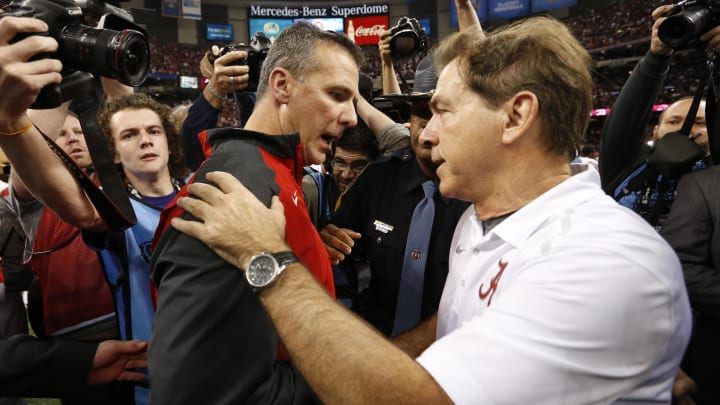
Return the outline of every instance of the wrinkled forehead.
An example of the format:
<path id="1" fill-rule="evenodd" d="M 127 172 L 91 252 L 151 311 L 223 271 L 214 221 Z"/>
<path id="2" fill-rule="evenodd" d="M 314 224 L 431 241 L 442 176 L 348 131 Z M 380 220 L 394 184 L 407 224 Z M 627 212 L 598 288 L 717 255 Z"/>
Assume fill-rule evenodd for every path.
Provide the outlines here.
<path id="1" fill-rule="evenodd" d="M 445 66 L 443 68 L 438 77 L 437 85 L 432 98 L 430 101 L 430 107 L 432 107 L 439 102 L 456 98 L 458 95 L 458 91 L 462 91 L 467 86 L 461 76 L 460 71 L 459 59 L 456 58 Z"/>

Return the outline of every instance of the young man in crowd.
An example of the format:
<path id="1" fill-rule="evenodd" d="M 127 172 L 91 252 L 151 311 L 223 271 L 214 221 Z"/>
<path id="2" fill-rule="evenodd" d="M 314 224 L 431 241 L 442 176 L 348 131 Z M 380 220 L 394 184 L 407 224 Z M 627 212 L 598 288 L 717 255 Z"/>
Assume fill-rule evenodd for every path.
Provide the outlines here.
<path id="1" fill-rule="evenodd" d="M 450 269 L 437 316 L 409 333 L 402 341 L 405 353 L 329 298 L 312 280 L 305 263 L 269 260 L 259 252 L 286 252 L 284 209 L 275 198 L 270 209 L 253 197 L 237 179 L 224 173 L 211 173 L 206 177 L 220 188 L 196 183 L 188 191 L 197 198 L 181 198 L 178 203 L 199 220 L 174 219 L 173 226 L 209 244 L 218 254 L 244 272 L 277 329 L 294 362 L 324 403 L 520 403 L 553 404 L 559 403 L 670 402 L 672 381 L 689 337 L 690 313 L 679 264 L 673 250 L 645 221 L 621 207 L 603 193 L 597 172 L 589 170 L 571 177 L 569 163 L 575 156 L 590 117 L 592 84 L 589 55 L 563 24 L 540 16 L 501 28 L 486 37 L 477 31 L 467 31 L 444 40 L 436 56 L 442 68 L 431 106 L 434 114 L 425 130 L 433 143 L 432 153 L 443 195 L 468 201 L 472 204 L 459 221 L 451 244 Z"/>
<path id="2" fill-rule="evenodd" d="M 375 135 L 362 120 L 358 120 L 357 126 L 346 130 L 341 137 L 332 143 L 331 152 L 328 156 L 330 173 L 316 172 L 306 174 L 303 178 L 303 191 L 310 216 L 317 229 L 321 230 L 330 223 L 338 204 L 338 200 L 347 188 L 369 163 L 377 159 L 380 154 L 380 149 Z"/>

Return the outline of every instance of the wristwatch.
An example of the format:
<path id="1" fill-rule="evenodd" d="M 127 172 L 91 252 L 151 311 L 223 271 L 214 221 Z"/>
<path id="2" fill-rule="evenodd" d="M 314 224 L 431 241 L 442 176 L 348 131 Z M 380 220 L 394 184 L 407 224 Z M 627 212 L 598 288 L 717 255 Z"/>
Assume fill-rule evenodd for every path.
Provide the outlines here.
<path id="1" fill-rule="evenodd" d="M 245 274 L 248 282 L 256 291 L 263 289 L 273 284 L 282 272 L 291 264 L 300 261 L 296 255 L 291 251 L 285 251 L 276 253 L 261 253 L 252 257 L 248 263 Z"/>

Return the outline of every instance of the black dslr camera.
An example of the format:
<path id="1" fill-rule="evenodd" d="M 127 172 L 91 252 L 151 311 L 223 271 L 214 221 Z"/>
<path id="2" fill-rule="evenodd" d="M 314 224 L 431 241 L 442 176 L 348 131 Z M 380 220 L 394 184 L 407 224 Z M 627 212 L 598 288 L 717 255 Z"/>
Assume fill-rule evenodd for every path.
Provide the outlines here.
<path id="1" fill-rule="evenodd" d="M 673 5 L 672 9 L 666 13 L 667 19 L 662 22 L 658 29 L 659 38 L 667 45 L 676 50 L 694 47 L 700 44 L 699 37 L 706 32 L 720 24 L 720 1 L 716 0 L 683 0 Z"/>
<path id="2" fill-rule="evenodd" d="M 55 54 L 35 55 L 34 60 L 50 57 L 59 59 L 63 64 L 63 81 L 58 85 L 51 85 L 42 89 L 32 108 L 54 108 L 66 101 L 93 90 L 93 74 L 115 79 L 127 85 L 136 86 L 144 82 L 148 74 L 150 66 L 149 47 L 145 31 L 128 19 L 127 15 L 122 13 L 113 13 L 113 8 L 106 8 L 111 12 L 102 16 L 105 28 L 95 28 L 83 24 L 83 9 L 71 0 L 13 0 L 0 16 L 32 17 L 45 21 L 49 27 L 48 35 L 57 40 L 59 47 Z M 24 33 L 15 37 L 12 42 L 19 41 L 31 34 Z"/>
<path id="3" fill-rule="evenodd" d="M 427 49 L 428 45 L 428 38 L 424 30 L 416 18 L 401 17 L 396 25 L 390 28 L 390 33 L 391 37 L 390 44 L 390 48 L 391 54 L 395 57 L 405 57 Z"/>
<path id="4" fill-rule="evenodd" d="M 245 65 L 249 66 L 249 78 L 248 85 L 245 91 L 256 91 L 260 78 L 262 65 L 270 49 L 272 43 L 268 37 L 262 32 L 257 32 L 250 40 L 250 45 L 240 44 L 232 44 L 227 46 L 222 49 L 219 56 L 222 56 L 230 52 L 237 51 L 244 51 L 248 54 L 245 58 L 234 61 L 231 65 Z"/>

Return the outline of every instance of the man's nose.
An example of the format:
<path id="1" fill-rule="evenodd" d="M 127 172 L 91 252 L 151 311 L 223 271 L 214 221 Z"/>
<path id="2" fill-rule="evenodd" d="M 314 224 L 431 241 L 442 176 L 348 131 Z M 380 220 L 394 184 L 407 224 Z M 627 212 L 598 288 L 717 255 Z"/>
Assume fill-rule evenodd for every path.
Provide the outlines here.
<path id="1" fill-rule="evenodd" d="M 422 145 L 427 142 L 436 147 L 439 141 L 434 118 L 431 118 L 426 124 L 422 130 L 419 136 L 419 141 Z"/>
<path id="2" fill-rule="evenodd" d="M 346 179 L 353 179 L 351 178 L 355 177 L 355 172 L 349 164 L 348 166 L 344 168 L 341 172 L 342 177 Z"/>
<path id="3" fill-rule="evenodd" d="M 357 124 L 357 116 L 354 105 L 351 100 L 350 102 L 346 102 L 340 115 L 339 120 L 342 125 L 346 127 L 355 127 Z"/>
<path id="4" fill-rule="evenodd" d="M 81 133 L 71 131 L 68 136 L 68 143 L 75 143 L 79 142 L 82 137 L 85 136 Z"/>
<path id="5" fill-rule="evenodd" d="M 147 132 L 145 131 L 141 131 L 140 133 L 140 137 L 141 143 L 142 145 L 151 144 L 152 144 L 152 139 L 151 135 Z"/>

